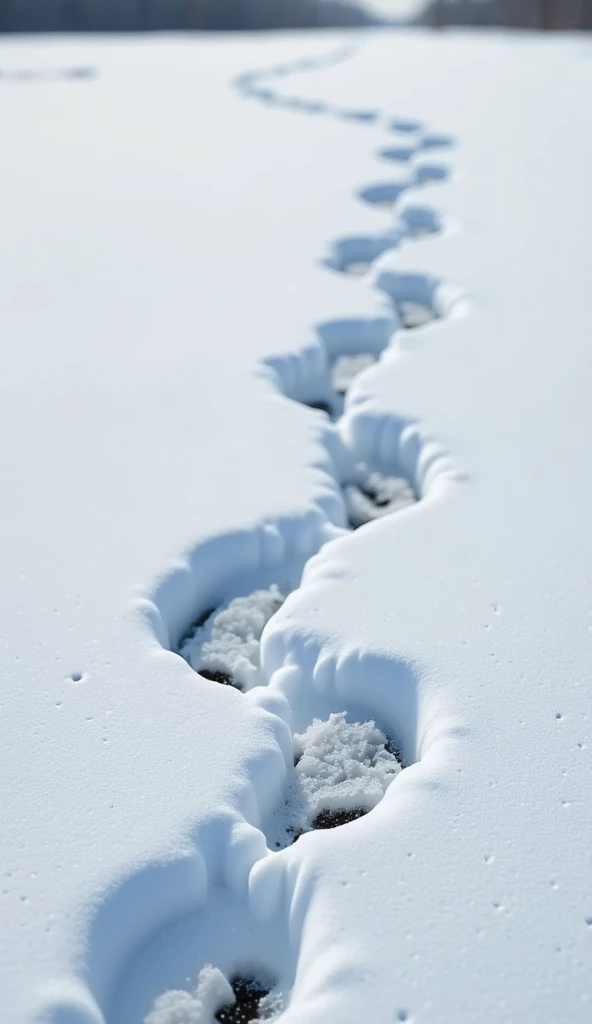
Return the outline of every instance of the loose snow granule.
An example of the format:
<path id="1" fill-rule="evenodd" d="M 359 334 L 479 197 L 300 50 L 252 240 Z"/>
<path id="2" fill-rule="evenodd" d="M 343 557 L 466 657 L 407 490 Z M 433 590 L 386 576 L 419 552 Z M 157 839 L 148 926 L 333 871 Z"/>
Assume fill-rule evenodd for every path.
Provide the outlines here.
<path id="1" fill-rule="evenodd" d="M 284 1006 L 284 1000 L 282 995 L 278 992 L 272 991 L 261 999 L 259 1005 L 259 1016 L 258 1020 L 264 1022 L 270 1022 L 276 1019 L 283 1012 Z"/>
<path id="2" fill-rule="evenodd" d="M 366 523 L 411 505 L 417 500 L 413 490 L 408 481 L 401 477 L 389 477 L 374 471 L 368 471 L 362 466 L 360 483 L 346 485 L 343 490 L 349 523 L 354 529 Z"/>
<path id="3" fill-rule="evenodd" d="M 364 370 L 376 362 L 375 356 L 370 353 L 360 353 L 355 355 L 340 355 L 335 361 L 332 367 L 331 373 L 332 383 L 335 390 L 339 395 L 344 395 L 348 389 L 354 378 Z"/>
<path id="4" fill-rule="evenodd" d="M 240 689 L 247 690 L 264 682 L 260 672 L 260 638 L 266 624 L 282 604 L 285 599 L 275 584 L 267 590 L 258 590 L 245 597 L 235 598 L 212 614 L 205 623 L 197 628 L 181 647 L 180 653 L 196 671 L 207 670 L 225 675 Z"/>
<path id="5" fill-rule="evenodd" d="M 205 965 L 199 973 L 195 990 L 191 993 L 181 990 L 170 990 L 156 999 L 152 1010 L 145 1018 L 144 1024 L 211 1024 L 214 1015 L 223 1006 L 235 1003 L 235 997 L 231 986 L 221 971 L 211 965 Z"/>
<path id="6" fill-rule="evenodd" d="M 284 833 L 280 846 L 285 843 L 286 833 L 293 836 L 309 829 L 317 816 L 323 811 L 352 810 L 362 808 L 369 811 L 380 801 L 386 790 L 402 767 L 395 754 L 390 750 L 387 738 L 372 720 L 359 723 L 347 723 L 345 712 L 330 715 L 328 720 L 315 719 L 305 733 L 294 736 L 296 762 L 295 777 L 290 789 L 280 824 L 280 834 Z"/>

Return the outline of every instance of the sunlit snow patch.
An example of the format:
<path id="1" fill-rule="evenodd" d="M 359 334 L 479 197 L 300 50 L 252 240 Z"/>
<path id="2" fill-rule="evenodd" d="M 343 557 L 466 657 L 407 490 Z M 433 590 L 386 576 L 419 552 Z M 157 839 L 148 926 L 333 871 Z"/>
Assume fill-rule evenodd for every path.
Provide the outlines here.
<path id="1" fill-rule="evenodd" d="M 363 815 L 380 802 L 386 790 L 403 767 L 390 741 L 372 720 L 361 722 L 347 722 L 345 712 L 338 712 L 325 720 L 315 719 L 305 732 L 294 736 L 295 758 L 294 775 L 283 810 L 276 817 L 277 836 L 275 843 L 276 849 L 288 845 L 305 832 L 312 829 L 334 827 Z"/>
<path id="2" fill-rule="evenodd" d="M 209 679 L 234 686 L 243 691 L 264 683 L 260 668 L 260 639 L 265 625 L 281 606 L 285 598 L 275 584 L 266 590 L 258 590 L 247 596 L 234 598 L 210 614 L 206 621 L 196 627 L 194 631 L 183 643 L 179 652 L 196 672 Z"/>

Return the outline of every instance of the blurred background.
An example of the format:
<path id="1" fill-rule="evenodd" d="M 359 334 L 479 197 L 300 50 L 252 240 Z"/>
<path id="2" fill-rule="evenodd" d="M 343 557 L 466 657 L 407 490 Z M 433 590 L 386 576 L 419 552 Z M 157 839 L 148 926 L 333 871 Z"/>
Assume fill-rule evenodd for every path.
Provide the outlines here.
<path id="1" fill-rule="evenodd" d="M 450 25 L 504 26 L 552 30 L 592 28 L 592 0 L 0 0 L 0 32 L 85 31 L 144 31 L 174 29 L 201 30 L 253 30 L 269 28 L 325 27 L 379 24 L 421 24 L 440 29 Z"/>

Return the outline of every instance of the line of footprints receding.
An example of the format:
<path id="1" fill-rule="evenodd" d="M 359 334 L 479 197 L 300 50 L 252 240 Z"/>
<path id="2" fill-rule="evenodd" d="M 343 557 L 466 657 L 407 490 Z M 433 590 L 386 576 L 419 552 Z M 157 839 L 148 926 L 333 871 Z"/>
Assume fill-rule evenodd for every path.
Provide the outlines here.
<path id="1" fill-rule="evenodd" d="M 373 810 L 406 762 L 397 739 L 371 720 L 356 719 L 346 708 L 314 720 L 303 732 L 293 735 L 294 765 L 283 807 L 277 811 L 265 839 L 270 850 L 282 850 L 299 840 L 306 832 L 343 826 Z M 398 170 L 393 180 L 369 186 L 358 193 L 361 201 L 389 211 L 393 223 L 376 235 L 344 237 L 335 241 L 322 262 L 330 271 L 354 277 L 365 276 L 380 255 L 410 241 L 440 232 L 443 224 L 436 210 L 407 202 L 400 210 L 397 203 L 404 193 L 447 178 L 449 168 L 430 159 L 431 152 L 452 147 L 451 137 L 429 132 L 417 121 L 386 118 L 373 111 L 342 109 L 315 101 L 280 95 L 267 86 L 267 79 L 331 64 L 346 54 L 340 53 L 326 58 L 282 66 L 269 72 L 245 74 L 235 83 L 243 97 L 309 115 L 322 114 L 362 124 L 382 123 L 395 139 L 378 154 Z M 336 437 L 353 380 L 376 362 L 396 332 L 415 330 L 447 314 L 438 301 L 439 282 L 426 275 L 386 272 L 373 281 L 392 301 L 392 317 L 383 319 L 338 321 L 317 325 L 324 356 L 323 368 L 314 374 L 306 387 L 295 387 L 281 360 L 270 361 L 282 393 L 307 405 L 334 423 Z M 250 593 L 230 593 L 214 607 L 204 608 L 177 644 L 178 652 L 202 678 L 243 692 L 266 683 L 260 666 L 259 649 L 263 629 L 282 605 L 289 590 L 280 579 Z M 280 1016 L 284 1005 L 272 982 L 243 971 L 228 976 L 209 964 L 201 970 L 195 991 L 187 996 L 198 1018 L 205 1005 L 221 1024 L 241 1024 Z M 398 471 L 387 473 L 356 459 L 355 452 L 343 450 L 344 476 L 340 483 L 349 531 L 420 501 L 417 485 Z M 178 1017 L 167 1015 L 167 996 L 162 996 L 146 1018 L 146 1024 L 167 1024 Z"/>

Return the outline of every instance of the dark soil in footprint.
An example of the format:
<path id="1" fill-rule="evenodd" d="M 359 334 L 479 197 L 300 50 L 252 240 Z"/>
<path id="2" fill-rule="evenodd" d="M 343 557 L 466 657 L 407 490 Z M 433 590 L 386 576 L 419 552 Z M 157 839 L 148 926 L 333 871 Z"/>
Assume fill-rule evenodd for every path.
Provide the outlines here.
<path id="1" fill-rule="evenodd" d="M 304 404 L 306 404 L 309 408 L 323 412 L 332 418 L 333 415 L 333 411 L 328 403 L 322 402 L 308 402 Z"/>
<path id="2" fill-rule="evenodd" d="M 320 812 L 312 822 L 312 829 L 326 829 L 335 828 L 353 821 L 369 813 L 366 808 L 355 808 L 347 810 L 325 810 Z"/>
<path id="3" fill-rule="evenodd" d="M 231 676 L 219 671 L 215 671 L 205 668 L 199 668 L 197 671 L 202 677 L 211 681 L 234 687 L 242 692 L 242 688 Z"/>
<path id="4" fill-rule="evenodd" d="M 230 983 L 237 1001 L 232 1005 L 221 1008 L 215 1015 L 216 1020 L 223 1024 L 247 1024 L 260 1018 L 260 1002 L 269 994 L 270 989 L 263 986 L 261 982 L 254 978 L 235 976 Z"/>

